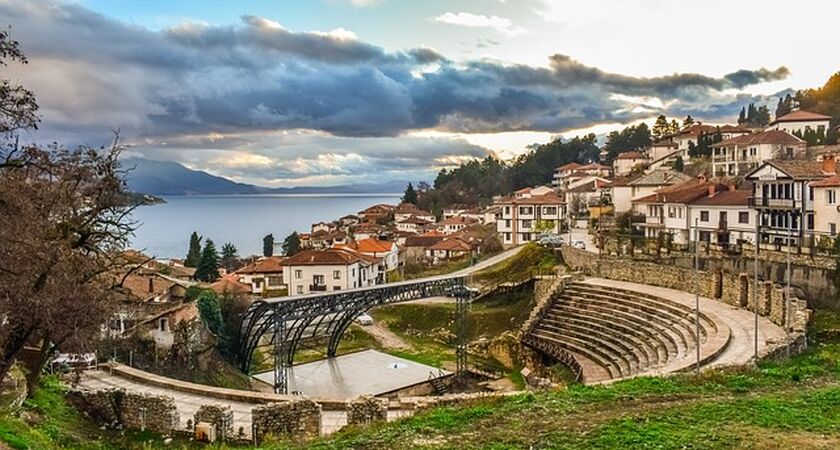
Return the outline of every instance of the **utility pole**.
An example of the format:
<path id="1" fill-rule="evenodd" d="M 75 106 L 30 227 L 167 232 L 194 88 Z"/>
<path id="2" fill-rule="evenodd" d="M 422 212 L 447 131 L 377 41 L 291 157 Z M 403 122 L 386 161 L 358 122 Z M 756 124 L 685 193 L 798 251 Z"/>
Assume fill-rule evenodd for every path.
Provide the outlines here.
<path id="1" fill-rule="evenodd" d="M 695 327 L 696 349 L 696 371 L 699 375 L 700 369 L 700 356 L 701 352 L 700 347 L 700 322 L 699 317 L 700 313 L 699 292 L 695 291 Z M 695 218 L 695 256 L 694 260 L 695 272 L 695 276 L 699 276 L 699 218 Z"/>
<path id="2" fill-rule="evenodd" d="M 792 237 L 793 233 L 792 222 L 793 215 L 790 211 L 788 214 L 788 243 L 787 254 L 786 277 L 785 313 L 785 329 L 787 330 L 791 322 L 790 317 L 791 286 L 791 257 Z"/>
<path id="3" fill-rule="evenodd" d="M 759 259 L 758 259 L 760 240 L 760 226 L 762 214 L 759 210 L 757 210 L 756 219 L 756 231 L 754 247 L 754 280 L 753 299 L 754 303 L 753 307 L 754 311 L 754 357 L 756 362 L 758 361 L 759 351 L 759 315 L 758 311 L 759 271 Z"/>

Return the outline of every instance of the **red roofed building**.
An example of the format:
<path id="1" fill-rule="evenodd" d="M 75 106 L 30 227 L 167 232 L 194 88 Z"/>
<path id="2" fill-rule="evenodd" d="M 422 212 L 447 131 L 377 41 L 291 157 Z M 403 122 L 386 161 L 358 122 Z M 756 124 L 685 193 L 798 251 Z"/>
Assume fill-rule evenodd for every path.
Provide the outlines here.
<path id="1" fill-rule="evenodd" d="M 616 175 L 619 176 L 628 174 L 637 166 L 646 164 L 650 161 L 648 157 L 637 151 L 631 151 L 629 152 L 621 153 L 613 160 L 613 168 Z"/>
<path id="2" fill-rule="evenodd" d="M 778 118 L 770 124 L 770 128 L 787 131 L 792 134 L 797 132 L 803 134 L 808 130 L 812 130 L 817 133 L 821 129 L 823 133 L 827 133 L 830 127 L 831 116 L 823 115 L 806 111 L 798 110 Z"/>
<path id="3" fill-rule="evenodd" d="M 463 257 L 469 255 L 473 248 L 469 243 L 457 237 L 448 237 L 432 245 L 426 249 L 426 255 L 428 259 L 434 263 Z"/>
<path id="4" fill-rule="evenodd" d="M 340 248 L 349 249 L 364 255 L 381 259 L 380 272 L 389 272 L 398 268 L 399 260 L 398 256 L 399 252 L 398 246 L 394 242 L 381 240 L 374 238 L 367 238 L 356 241 L 352 241 L 346 245 L 336 246 L 334 248 Z"/>
<path id="5" fill-rule="evenodd" d="M 790 159 L 798 157 L 804 154 L 806 150 L 806 142 L 786 131 L 781 129 L 774 129 L 752 134 L 747 134 L 722 141 L 713 145 L 712 176 L 741 176 L 754 169 L 760 164 L 765 161 L 782 158 Z"/>
<path id="6" fill-rule="evenodd" d="M 267 292 L 282 290 L 286 288 L 283 278 L 283 261 L 287 258 L 271 256 L 259 259 L 241 268 L 235 272 L 237 282 L 248 285 L 252 294 L 260 294 Z"/>
<path id="7" fill-rule="evenodd" d="M 573 162 L 559 167 L 555 169 L 552 182 L 552 186 L 558 189 L 567 189 L 569 185 L 582 178 L 594 176 L 599 177 L 609 177 L 612 173 L 612 168 L 608 166 L 602 165 L 597 163 L 581 164 Z"/>
<path id="8" fill-rule="evenodd" d="M 497 221 L 497 230 L 502 239 L 502 243 L 507 246 L 512 246 L 535 240 L 540 233 L 552 233 L 559 234 L 562 221 L 566 220 L 566 203 L 551 188 L 543 187 L 525 189 L 515 192 L 513 196 L 503 197 L 496 200 L 493 204 L 501 209 L 501 214 Z"/>
<path id="9" fill-rule="evenodd" d="M 290 295 L 303 295 L 312 293 L 343 290 L 375 285 L 379 281 L 378 264 L 378 258 L 363 255 L 352 250 L 341 248 L 334 248 L 325 250 L 304 250 L 282 262 L 284 270 L 284 282 L 289 288 Z"/>
<path id="10" fill-rule="evenodd" d="M 723 247 L 744 243 L 755 244 L 756 211 L 750 208 L 749 199 L 752 195 L 752 190 L 738 190 L 730 189 L 721 191 L 711 192 L 689 204 L 689 226 L 697 225 L 698 232 L 697 236 L 692 235 L 690 239 L 697 239 L 708 244 L 717 244 Z"/>

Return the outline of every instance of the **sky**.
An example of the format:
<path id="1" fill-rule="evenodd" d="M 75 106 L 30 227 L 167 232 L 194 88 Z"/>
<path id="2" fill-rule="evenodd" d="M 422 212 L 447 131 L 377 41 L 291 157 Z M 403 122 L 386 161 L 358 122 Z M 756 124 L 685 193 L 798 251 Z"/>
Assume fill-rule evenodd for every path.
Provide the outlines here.
<path id="1" fill-rule="evenodd" d="M 42 127 L 28 139 L 76 145 L 104 145 L 118 129 L 129 156 L 175 161 L 238 181 L 267 186 L 329 185 L 396 180 L 432 180 L 438 171 L 470 159 L 492 155 L 507 159 L 554 138 L 594 132 L 599 135 L 664 114 L 680 119 L 686 115 L 710 123 L 731 123 L 747 102 L 769 103 L 773 111 L 778 96 L 789 90 L 820 86 L 839 68 L 829 55 L 840 43 L 834 24 L 840 10 L 837 2 L 804 0 L 794 3 L 777 1 L 573 0 L 255 0 L 221 1 L 199 0 L 0 0 L 0 25 L 11 25 L 11 34 L 28 54 L 29 64 L 0 67 L 4 75 L 36 92 L 41 107 Z M 806 26 L 790 17 L 808 17 Z"/>

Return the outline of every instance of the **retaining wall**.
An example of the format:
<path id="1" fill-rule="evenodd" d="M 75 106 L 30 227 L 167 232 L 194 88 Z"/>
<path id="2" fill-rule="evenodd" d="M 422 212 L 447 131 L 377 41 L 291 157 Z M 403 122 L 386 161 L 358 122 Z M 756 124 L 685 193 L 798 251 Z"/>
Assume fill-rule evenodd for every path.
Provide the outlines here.
<path id="1" fill-rule="evenodd" d="M 252 411 L 252 422 L 254 437 L 257 442 L 262 442 L 269 436 L 280 438 L 287 438 L 300 442 L 320 436 L 321 422 L 321 406 L 313 401 L 305 399 L 297 399 L 290 401 L 257 406 Z"/>
<path id="2" fill-rule="evenodd" d="M 388 399 L 378 398 L 371 396 L 363 396 L 347 403 L 347 425 L 362 424 L 367 424 L 377 422 L 383 422 L 387 421 L 387 414 L 389 403 Z"/>
<path id="3" fill-rule="evenodd" d="M 131 393 L 121 389 L 91 390 L 76 389 L 69 392 L 67 396 L 68 401 L 77 409 L 97 423 L 115 429 L 126 428 L 140 430 L 149 430 L 161 433 L 169 433 L 178 428 L 180 420 L 174 399 L 168 396 Z"/>

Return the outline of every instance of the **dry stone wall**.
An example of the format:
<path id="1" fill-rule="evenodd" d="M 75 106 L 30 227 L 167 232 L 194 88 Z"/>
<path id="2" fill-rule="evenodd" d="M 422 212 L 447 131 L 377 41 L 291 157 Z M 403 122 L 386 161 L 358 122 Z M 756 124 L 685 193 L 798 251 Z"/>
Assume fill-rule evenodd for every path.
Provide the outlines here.
<path id="1" fill-rule="evenodd" d="M 168 433 L 178 428 L 180 420 L 174 399 L 168 396 L 132 393 L 121 389 L 109 389 L 105 390 L 73 390 L 68 393 L 68 401 L 81 412 L 101 425 L 116 429 L 125 429 L 149 430 L 161 433 Z"/>
<path id="2" fill-rule="evenodd" d="M 234 436 L 233 423 L 233 413 L 229 405 L 201 405 L 195 414 L 193 423 L 196 424 L 203 422 L 209 423 L 215 428 L 217 437 L 222 440 L 229 438 Z"/>
<path id="3" fill-rule="evenodd" d="M 311 400 L 305 399 L 298 399 L 289 401 L 262 405 L 252 409 L 252 423 L 254 435 L 257 442 L 262 442 L 268 435 L 279 438 L 286 437 L 296 441 L 305 441 L 319 436 L 321 427 L 321 406 Z"/>
<path id="4" fill-rule="evenodd" d="M 674 265 L 657 264 L 652 262 L 609 257 L 599 259 L 597 255 L 586 251 L 565 246 L 560 250 L 565 263 L 574 270 L 580 270 L 590 275 L 616 280 L 665 287 L 687 292 L 698 293 L 704 297 L 711 298 L 738 307 L 754 308 L 754 284 L 746 273 L 732 274 L 717 268 L 698 272 Z M 782 286 L 769 282 L 762 282 L 758 290 L 758 313 L 767 317 L 777 325 L 795 332 L 804 332 L 810 313 L 805 300 L 793 297 L 785 309 L 785 291 Z"/>
<path id="5" fill-rule="evenodd" d="M 389 400 L 382 398 L 378 398 L 371 396 L 363 396 L 347 403 L 347 421 L 348 425 L 361 424 L 367 424 L 377 422 L 382 422 L 387 421 L 387 415 Z"/>

